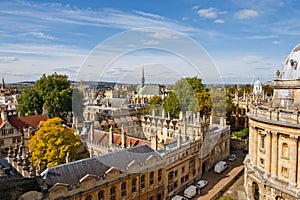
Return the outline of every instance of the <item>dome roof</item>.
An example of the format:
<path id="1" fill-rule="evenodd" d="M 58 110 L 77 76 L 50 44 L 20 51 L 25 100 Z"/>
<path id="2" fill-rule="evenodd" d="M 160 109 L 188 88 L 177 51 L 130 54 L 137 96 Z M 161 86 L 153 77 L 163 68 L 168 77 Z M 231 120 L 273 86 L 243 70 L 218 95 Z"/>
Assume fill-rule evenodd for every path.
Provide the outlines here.
<path id="1" fill-rule="evenodd" d="M 254 82 L 254 86 L 262 86 L 262 84 L 260 80 L 259 79 Z"/>
<path id="2" fill-rule="evenodd" d="M 283 68 L 282 75 L 282 79 L 289 80 L 291 80 L 296 79 L 300 77 L 300 73 L 299 66 L 298 67 L 300 60 L 300 44 L 298 44 L 291 52 L 286 59 Z"/>

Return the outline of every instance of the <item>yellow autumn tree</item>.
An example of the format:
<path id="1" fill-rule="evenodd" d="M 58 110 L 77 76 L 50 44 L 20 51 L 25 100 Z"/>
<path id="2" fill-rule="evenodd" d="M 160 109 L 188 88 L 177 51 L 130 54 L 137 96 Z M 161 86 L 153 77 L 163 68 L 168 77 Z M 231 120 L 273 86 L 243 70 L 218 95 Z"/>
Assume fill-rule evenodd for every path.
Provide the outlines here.
<path id="1" fill-rule="evenodd" d="M 49 167 L 65 163 L 68 151 L 71 159 L 76 159 L 78 155 L 77 151 L 80 145 L 79 136 L 74 134 L 74 129 L 68 128 L 69 127 L 64 127 L 62 123 L 62 119 L 57 117 L 55 118 L 49 119 L 41 124 L 38 131 L 35 134 L 29 141 L 29 151 L 31 152 L 32 158 L 33 166 L 38 166 L 41 159 L 42 165 L 46 167 Z"/>

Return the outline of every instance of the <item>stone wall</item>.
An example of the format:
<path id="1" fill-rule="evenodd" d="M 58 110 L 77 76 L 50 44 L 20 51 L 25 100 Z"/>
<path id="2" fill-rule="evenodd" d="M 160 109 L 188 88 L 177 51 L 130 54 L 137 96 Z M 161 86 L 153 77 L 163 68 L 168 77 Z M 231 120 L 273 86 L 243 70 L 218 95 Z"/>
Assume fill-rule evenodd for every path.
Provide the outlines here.
<path id="1" fill-rule="evenodd" d="M 246 140 L 244 140 L 236 138 L 231 138 L 230 141 L 230 150 L 233 151 L 240 150 L 244 151 L 248 151 L 248 141 Z"/>
<path id="2" fill-rule="evenodd" d="M 6 176 L 4 177 L 0 177 L 0 199 L 3 200 L 8 200 L 17 199 L 23 194 L 29 191 L 40 191 L 40 186 L 39 188 L 38 180 L 35 178 L 24 178 L 17 176 Z"/>

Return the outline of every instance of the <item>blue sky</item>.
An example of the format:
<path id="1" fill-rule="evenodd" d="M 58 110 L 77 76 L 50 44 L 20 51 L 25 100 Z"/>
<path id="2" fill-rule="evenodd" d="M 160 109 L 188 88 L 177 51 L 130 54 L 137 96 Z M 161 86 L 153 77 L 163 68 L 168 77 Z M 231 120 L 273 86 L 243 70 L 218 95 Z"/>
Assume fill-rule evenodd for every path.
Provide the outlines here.
<path id="1" fill-rule="evenodd" d="M 234 0 L 175 0 L 156 0 L 148 1 L 126 0 L 120 1 L 94 0 L 84 1 L 80 0 L 58 1 L 4 1 L 0 2 L 0 63 L 1 69 L 0 76 L 5 77 L 7 82 L 12 82 L 28 80 L 36 80 L 44 73 L 48 74 L 55 72 L 67 74 L 72 79 L 76 79 L 81 68 L 88 63 L 89 57 L 98 45 L 103 45 L 108 39 L 110 42 L 105 53 L 114 51 L 122 41 L 112 42 L 111 37 L 122 32 L 149 27 L 155 27 L 173 30 L 183 34 L 199 44 L 208 54 L 219 71 L 220 75 L 225 83 L 252 83 L 258 76 L 263 82 L 274 79 L 276 70 L 281 68 L 287 54 L 299 43 L 300 27 L 300 5 L 296 1 L 290 0 L 283 1 L 273 0 L 250 0 L 246 1 Z M 103 79 L 109 81 L 139 82 L 140 66 L 145 65 L 146 81 L 167 83 L 176 80 L 172 76 L 177 73 L 183 76 L 193 76 L 194 71 L 188 70 L 189 64 L 181 59 L 177 60 L 176 56 L 158 51 L 143 50 L 138 52 L 131 53 L 114 63 L 108 74 Z M 174 41 L 179 39 L 169 32 L 152 31 L 139 41 L 144 45 L 156 46 L 166 40 Z M 180 65 L 185 72 L 174 70 Z M 102 62 L 101 59 L 94 62 L 94 66 Z M 168 74 L 170 67 L 174 69 Z M 181 45 L 177 45 L 178 52 Z"/>

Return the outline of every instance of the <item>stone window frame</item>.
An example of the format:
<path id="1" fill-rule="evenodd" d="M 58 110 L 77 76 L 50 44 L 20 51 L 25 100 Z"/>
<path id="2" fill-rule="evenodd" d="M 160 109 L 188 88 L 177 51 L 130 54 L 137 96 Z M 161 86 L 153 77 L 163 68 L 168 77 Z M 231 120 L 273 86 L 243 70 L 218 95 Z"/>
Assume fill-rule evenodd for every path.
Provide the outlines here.
<path id="1" fill-rule="evenodd" d="M 126 183 L 127 182 L 122 182 L 121 185 L 121 197 L 126 197 L 127 190 Z"/>
<path id="2" fill-rule="evenodd" d="M 283 166 L 281 168 L 281 174 L 284 178 L 288 178 L 289 176 L 289 169 L 287 167 Z"/>
<path id="3" fill-rule="evenodd" d="M 146 180 L 144 173 L 142 176 L 141 174 L 140 181 L 140 187 L 143 191 L 144 188 L 145 190 L 146 184 L 145 178 Z"/>
<path id="4" fill-rule="evenodd" d="M 265 163 L 265 159 L 264 158 L 260 158 L 259 161 L 260 161 L 259 164 L 263 169 L 265 166 L 264 167 Z"/>
<path id="5" fill-rule="evenodd" d="M 158 182 L 160 182 L 162 181 L 162 169 L 159 169 L 158 172 L 158 178 L 157 176 Z"/>
<path id="6" fill-rule="evenodd" d="M 289 149 L 289 145 L 285 140 L 281 145 L 281 158 L 288 160 L 289 160 L 289 156 L 290 154 Z M 284 147 L 285 144 L 286 147 Z M 286 151 L 288 152 L 283 152 Z"/>
<path id="7" fill-rule="evenodd" d="M 116 200 L 116 187 L 114 186 L 113 185 L 110 189 L 110 200 Z"/>
<path id="8" fill-rule="evenodd" d="M 260 138 L 259 145 L 259 150 L 264 153 L 265 151 L 265 146 L 266 140 L 265 142 L 266 138 L 266 133 L 262 132 L 264 131 L 259 130 L 259 132 L 258 130 Z"/>
<path id="9" fill-rule="evenodd" d="M 154 182 L 154 173 L 152 170 L 149 175 L 149 185 L 152 186 L 153 186 Z"/>
<path id="10" fill-rule="evenodd" d="M 104 190 L 100 190 L 98 193 L 98 200 L 104 200 L 105 198 L 105 194 Z"/>
<path id="11" fill-rule="evenodd" d="M 132 193 L 136 193 L 137 191 L 136 184 L 137 186 L 137 178 L 133 178 L 131 182 L 131 191 Z"/>

